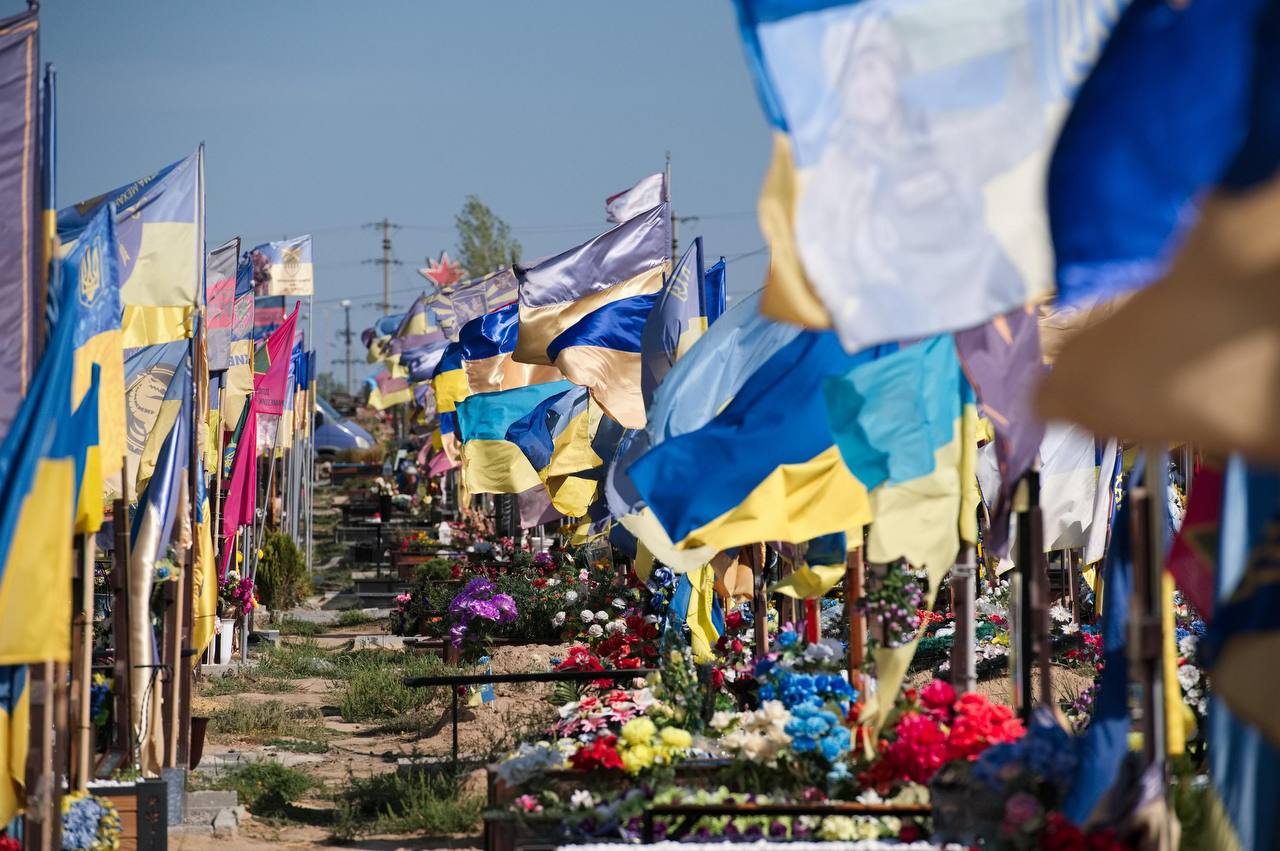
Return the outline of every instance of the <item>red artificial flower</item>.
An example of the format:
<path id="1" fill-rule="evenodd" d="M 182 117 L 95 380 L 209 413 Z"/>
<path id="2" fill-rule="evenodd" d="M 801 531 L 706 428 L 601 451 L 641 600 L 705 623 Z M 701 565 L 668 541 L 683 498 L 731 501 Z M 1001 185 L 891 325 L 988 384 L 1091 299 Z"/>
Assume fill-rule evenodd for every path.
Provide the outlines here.
<path id="1" fill-rule="evenodd" d="M 734 610 L 729 613 L 725 618 L 725 625 L 728 630 L 738 630 L 744 623 L 744 617 L 740 611 Z"/>
<path id="2" fill-rule="evenodd" d="M 919 827 L 914 823 L 909 822 L 902 825 L 898 835 L 898 839 L 903 842 L 911 843 L 919 840 L 923 837 L 923 833 Z"/>
<path id="3" fill-rule="evenodd" d="M 597 739 L 589 744 L 578 749 L 570 758 L 570 763 L 575 770 L 582 771 L 589 771 L 597 769 L 623 768 L 622 760 L 615 746 L 618 737 L 610 735 Z"/>
<path id="4" fill-rule="evenodd" d="M 725 677 L 723 669 L 718 667 L 713 669 L 711 679 L 713 687 L 718 689 L 724 686 Z"/>
<path id="5" fill-rule="evenodd" d="M 955 689 L 948 683 L 942 680 L 935 679 L 926 686 L 920 694 L 921 699 L 926 708 L 935 712 L 945 712 L 949 710 L 956 698 Z"/>
<path id="6" fill-rule="evenodd" d="M 1041 835 L 1040 848 L 1044 851 L 1088 851 L 1085 835 L 1080 829 L 1060 813 L 1054 812 L 1047 815 L 1045 827 Z"/>

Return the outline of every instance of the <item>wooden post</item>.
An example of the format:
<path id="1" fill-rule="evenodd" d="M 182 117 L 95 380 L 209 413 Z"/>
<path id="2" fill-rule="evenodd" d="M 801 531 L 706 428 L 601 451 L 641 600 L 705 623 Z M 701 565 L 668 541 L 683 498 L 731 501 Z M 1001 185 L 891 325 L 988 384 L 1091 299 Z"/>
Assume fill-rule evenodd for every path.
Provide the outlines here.
<path id="1" fill-rule="evenodd" d="M 53 744 L 54 713 L 52 692 L 54 663 L 50 662 L 29 664 L 27 687 L 29 695 L 30 729 L 29 747 L 25 772 L 27 802 L 23 841 L 25 851 L 51 851 L 62 846 L 55 833 L 60 827 L 60 806 L 55 809 L 57 789 L 54 781 Z"/>
<path id="2" fill-rule="evenodd" d="M 121 752 L 127 765 L 133 765 L 133 737 L 131 711 L 131 655 L 129 649 L 129 596 L 128 591 L 129 535 L 128 511 L 125 499 L 115 500 L 113 515 L 115 537 L 112 576 L 113 609 L 112 638 L 114 658 L 113 682 L 115 737 L 113 749 Z"/>
<path id="3" fill-rule="evenodd" d="M 180 580 L 164 582 L 164 601 L 162 635 L 159 664 L 160 684 L 162 699 L 162 716 L 160 721 L 164 736 L 164 748 L 162 756 L 162 768 L 174 767 L 176 761 L 177 709 L 175 673 L 180 654 L 180 617 L 179 612 Z M 181 576 L 182 568 L 175 566 Z"/>
<path id="4" fill-rule="evenodd" d="M 862 685 L 861 669 L 864 662 L 866 635 L 866 615 L 860 611 L 855 611 L 855 607 L 860 603 L 863 592 L 865 567 L 863 557 L 863 546 L 858 546 L 848 552 L 845 580 L 845 604 L 849 630 L 848 643 L 848 671 L 850 684 L 861 691 Z"/>
<path id="5" fill-rule="evenodd" d="M 1027 594 L 1031 607 L 1028 623 L 1031 629 L 1035 656 L 1040 675 L 1039 703 L 1052 706 L 1053 701 L 1051 683 L 1050 620 L 1048 612 L 1050 591 L 1047 560 L 1044 552 L 1042 515 L 1039 503 L 1039 471 L 1033 471 L 1030 475 L 1030 502 L 1029 506 L 1030 556 L 1024 575 L 1028 578 Z"/>
<path id="6" fill-rule="evenodd" d="M 1164 702 L 1161 664 L 1163 639 L 1160 600 L 1162 585 L 1164 526 L 1168 460 L 1168 449 L 1145 450 L 1147 462 L 1144 483 L 1131 490 L 1131 527 L 1134 561 L 1130 646 L 1142 691 L 1142 730 L 1144 763 L 1151 764 L 1165 752 Z"/>
<path id="7" fill-rule="evenodd" d="M 767 616 L 768 612 L 767 598 L 764 589 L 765 543 L 750 545 L 751 562 L 753 573 L 753 617 L 754 651 L 755 658 L 759 659 L 769 652 Z"/>
<path id="8" fill-rule="evenodd" d="M 71 788 L 82 791 L 90 781 L 93 749 L 91 698 L 94 607 L 94 568 L 95 542 L 93 534 L 79 535 L 81 593 L 79 606 L 74 620 L 72 650 L 72 727 L 75 733 L 72 748 Z"/>
<path id="9" fill-rule="evenodd" d="M 977 683 L 975 650 L 976 640 L 976 623 L 975 600 L 977 580 L 974 548 L 967 545 L 962 548 L 958 562 L 953 566 L 950 585 L 954 594 L 955 630 L 951 658 L 951 681 L 954 688 L 961 693 L 976 691 Z"/>
<path id="10" fill-rule="evenodd" d="M 1010 599 L 1011 626 L 1010 645 L 1013 706 L 1024 721 L 1030 718 L 1032 703 L 1032 686 L 1033 630 L 1032 621 L 1033 565 L 1035 544 L 1032 531 L 1032 507 L 1038 503 L 1038 470 L 1028 472 L 1018 485 L 1015 503 L 1017 507 L 1016 574 L 1013 578 Z"/>
<path id="11" fill-rule="evenodd" d="M 1079 582 L 1079 563 L 1078 558 L 1082 556 L 1082 551 L 1073 548 L 1064 550 L 1064 557 L 1066 568 L 1066 578 L 1072 622 L 1076 624 L 1080 622 L 1078 586 Z"/>
<path id="12" fill-rule="evenodd" d="M 795 600 L 789 596 L 783 595 L 778 595 L 777 607 L 780 624 L 787 623 L 797 624 L 798 616 Z M 793 571 L 794 567 L 790 559 L 780 556 L 779 563 L 779 581 L 787 578 Z"/>

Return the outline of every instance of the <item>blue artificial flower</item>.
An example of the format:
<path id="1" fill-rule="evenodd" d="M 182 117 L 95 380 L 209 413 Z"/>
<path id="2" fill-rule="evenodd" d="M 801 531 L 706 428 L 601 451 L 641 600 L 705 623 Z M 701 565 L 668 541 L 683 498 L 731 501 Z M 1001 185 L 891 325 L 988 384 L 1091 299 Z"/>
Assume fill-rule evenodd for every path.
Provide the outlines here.
<path id="1" fill-rule="evenodd" d="M 1191 621 L 1190 626 L 1191 631 L 1198 636 L 1202 636 L 1206 630 L 1206 623 L 1201 619 L 1198 618 Z"/>
<path id="2" fill-rule="evenodd" d="M 772 684 L 767 683 L 760 686 L 759 692 L 759 696 L 762 701 L 770 701 L 776 699 L 775 690 Z"/>
<path id="3" fill-rule="evenodd" d="M 831 735 L 823 737 L 819 742 L 819 746 L 821 754 L 828 763 L 835 763 L 847 748 L 841 744 L 839 739 Z"/>
<path id="4" fill-rule="evenodd" d="M 829 787 L 841 782 L 849 778 L 851 774 L 846 763 L 838 761 L 836 761 L 826 775 L 826 780 Z"/>
<path id="5" fill-rule="evenodd" d="M 784 648 L 790 648 L 798 642 L 799 638 L 798 634 L 793 631 L 783 631 L 777 634 L 777 641 L 779 645 Z"/>
<path id="6" fill-rule="evenodd" d="M 791 745 L 792 749 L 797 753 L 807 753 L 815 751 L 817 747 L 817 743 L 815 739 L 807 736 L 794 736 Z"/>
<path id="7" fill-rule="evenodd" d="M 831 725 L 824 719 L 820 716 L 815 716 L 804 720 L 803 725 L 804 734 L 813 737 L 821 737 L 829 730 Z"/>
<path id="8" fill-rule="evenodd" d="M 817 711 L 816 707 L 806 704 L 800 704 L 792 710 L 792 714 L 793 718 L 806 719 L 815 715 Z"/>

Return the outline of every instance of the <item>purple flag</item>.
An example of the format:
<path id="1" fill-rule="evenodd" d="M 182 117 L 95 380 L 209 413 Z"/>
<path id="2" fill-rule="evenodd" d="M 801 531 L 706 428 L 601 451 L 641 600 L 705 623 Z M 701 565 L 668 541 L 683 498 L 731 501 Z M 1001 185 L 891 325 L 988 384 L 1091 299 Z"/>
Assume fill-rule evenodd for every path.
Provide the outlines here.
<path id="1" fill-rule="evenodd" d="M 37 267 L 42 234 L 40 226 L 41 186 L 39 127 L 41 110 L 37 77 L 39 66 L 37 12 L 31 11 L 0 21 L 0 271 L 0 322 L 7 331 L 0 337 L 0 436 L 6 433 L 34 374 L 37 359 L 39 330 L 45 308 L 41 294 L 42 271 Z"/>
<path id="2" fill-rule="evenodd" d="M 981 414 L 991 422 L 995 435 L 995 447 L 1001 482 L 993 503 L 989 494 L 983 496 L 993 504 L 990 530 L 987 540 L 988 548 L 998 555 L 1005 555 L 1009 546 L 1011 498 L 1018 481 L 1035 460 L 1044 432 L 1044 424 L 1033 414 L 1033 393 L 1042 369 L 1036 309 L 1032 305 L 1009 311 L 980 326 L 954 333 L 956 347 L 965 373 L 977 395 Z"/>

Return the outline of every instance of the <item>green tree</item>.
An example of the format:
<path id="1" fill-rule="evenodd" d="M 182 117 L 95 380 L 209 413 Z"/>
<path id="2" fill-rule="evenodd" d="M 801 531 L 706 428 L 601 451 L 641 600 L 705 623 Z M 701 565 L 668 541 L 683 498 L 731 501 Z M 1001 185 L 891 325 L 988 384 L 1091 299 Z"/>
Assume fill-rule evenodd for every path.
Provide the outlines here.
<path id="1" fill-rule="evenodd" d="M 461 264 L 470 276 L 478 276 L 490 273 L 502 267 L 511 266 L 519 261 L 521 254 L 521 244 L 512 238 L 509 225 L 497 215 L 475 195 L 469 195 L 455 220 L 458 236 L 458 253 Z"/>

